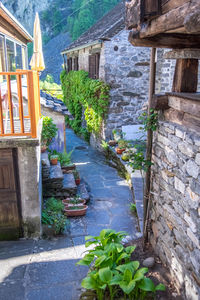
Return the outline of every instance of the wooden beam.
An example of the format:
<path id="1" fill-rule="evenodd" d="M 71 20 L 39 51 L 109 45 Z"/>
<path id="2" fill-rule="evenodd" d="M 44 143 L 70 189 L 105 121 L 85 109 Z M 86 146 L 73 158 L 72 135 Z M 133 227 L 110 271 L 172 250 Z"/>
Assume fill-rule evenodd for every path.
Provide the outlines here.
<path id="1" fill-rule="evenodd" d="M 176 49 L 178 50 L 173 50 L 168 52 L 164 54 L 164 59 L 200 59 L 200 49 Z"/>
<path id="2" fill-rule="evenodd" d="M 165 110 L 169 108 L 168 101 L 168 96 L 165 94 L 154 94 L 152 98 L 152 108 L 156 110 Z"/>
<path id="3" fill-rule="evenodd" d="M 150 37 L 156 35 L 160 33 L 165 33 L 168 31 L 172 30 L 176 30 L 179 28 L 184 27 L 185 17 L 186 16 L 192 13 L 198 9 L 199 7 L 199 3 L 198 3 L 194 0 L 189 2 L 188 2 L 183 5 L 171 10 L 165 14 L 164 14 L 157 18 L 152 20 L 149 24 L 146 24 L 146 26 L 142 26 L 140 33 L 140 38 L 145 38 Z M 187 33 L 186 29 L 184 33 Z M 194 31 L 198 33 L 198 30 Z"/>
<path id="4" fill-rule="evenodd" d="M 169 96 L 169 107 L 170 107 L 179 111 L 180 111 L 191 114 L 192 115 L 198 117 L 200 116 L 200 101 L 196 101 L 188 100 L 183 98 L 171 96 Z"/>
<path id="5" fill-rule="evenodd" d="M 198 79 L 198 60 L 196 59 L 178 59 L 176 63 L 175 73 L 174 76 L 173 87 L 172 91 L 175 92 L 183 92 L 194 93 L 197 91 Z"/>
<path id="6" fill-rule="evenodd" d="M 134 46 L 148 47 L 167 48 L 179 49 L 184 48 L 189 48 L 193 49 L 193 48 L 197 49 L 200 48 L 200 35 L 184 34 L 171 33 L 159 34 L 155 36 L 147 38 L 141 39 L 140 37 L 140 33 L 137 31 L 131 31 L 129 34 L 129 42 Z"/>
<path id="7" fill-rule="evenodd" d="M 126 28 L 130 30 L 130 29 L 137 28 L 140 22 L 140 11 L 141 1 L 139 0 L 133 0 L 130 2 L 126 2 L 126 18 L 125 25 L 126 23 Z"/>
<path id="8" fill-rule="evenodd" d="M 200 31 L 200 9 L 198 9 L 196 10 L 190 14 L 186 16 L 185 20 L 184 21 L 184 26 L 187 32 L 190 33 L 197 33 L 195 32 Z"/>

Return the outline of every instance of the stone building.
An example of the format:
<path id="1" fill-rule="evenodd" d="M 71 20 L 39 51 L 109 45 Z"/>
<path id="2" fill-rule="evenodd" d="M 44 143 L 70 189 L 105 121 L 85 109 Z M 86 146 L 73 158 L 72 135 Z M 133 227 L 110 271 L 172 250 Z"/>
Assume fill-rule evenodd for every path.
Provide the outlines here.
<path id="1" fill-rule="evenodd" d="M 129 34 L 129 39 L 133 46 L 142 46 L 158 48 L 169 48 L 174 49 L 164 54 L 164 59 L 172 59 L 176 62 L 175 71 L 168 65 L 169 73 L 163 81 L 163 73 L 157 86 L 162 86 L 166 79 L 168 83 L 173 79 L 172 89 L 161 96 L 155 93 L 154 69 L 156 65 L 155 56 L 155 50 L 152 50 L 151 73 L 151 81 L 152 91 L 150 98 L 149 105 L 153 105 L 159 112 L 158 129 L 153 135 L 152 162 L 150 181 L 150 189 L 145 191 L 149 203 L 150 211 L 145 210 L 148 231 L 144 232 L 163 262 L 169 267 L 176 286 L 181 292 L 183 299 L 198 300 L 200 293 L 200 183 L 200 99 L 198 91 L 198 61 L 200 57 L 200 27 L 198 22 L 200 14 L 200 3 L 196 0 L 175 2 L 170 0 L 160 2 L 161 6 L 156 6 L 155 1 L 138 0 L 127 2 L 126 22 L 129 29 L 135 29 Z M 157 74 L 161 74 L 159 67 Z"/>
<path id="2" fill-rule="evenodd" d="M 138 117 L 144 104 L 147 100 L 148 90 L 149 66 L 149 58 L 150 50 L 146 48 L 132 47 L 128 41 L 128 32 L 125 28 L 124 20 L 125 12 L 124 2 L 120 2 L 116 7 L 107 14 L 77 40 L 61 52 L 64 58 L 66 70 L 83 70 L 88 71 L 91 78 L 103 80 L 111 86 L 110 95 L 110 102 L 107 119 L 105 122 L 104 131 L 101 136 L 104 138 L 110 138 L 113 129 L 118 128 L 125 132 L 130 138 L 130 133 L 138 132 Z"/>

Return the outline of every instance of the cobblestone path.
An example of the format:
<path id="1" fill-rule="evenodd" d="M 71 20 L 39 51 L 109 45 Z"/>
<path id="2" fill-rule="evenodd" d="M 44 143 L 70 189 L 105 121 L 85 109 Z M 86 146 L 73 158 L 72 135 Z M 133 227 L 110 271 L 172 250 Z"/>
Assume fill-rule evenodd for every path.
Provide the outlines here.
<path id="1" fill-rule="evenodd" d="M 22 240 L 14 242 L 0 242 L 0 300 L 9 300 L 78 300 L 80 292 L 80 285 L 82 278 L 87 274 L 87 268 L 76 266 L 75 263 L 80 259 L 82 254 L 85 250 L 84 243 L 84 237 L 87 235 L 98 235 L 103 228 L 111 228 L 117 230 L 125 230 L 132 238 L 136 238 L 141 235 L 137 230 L 137 219 L 130 212 L 129 207 L 132 200 L 132 196 L 126 181 L 119 177 L 116 170 L 107 165 L 103 155 L 93 149 L 85 142 L 76 136 L 71 130 L 67 129 L 66 133 L 67 147 L 67 151 L 74 149 L 71 159 L 75 162 L 83 180 L 87 183 L 90 190 L 91 199 L 86 217 L 71 219 L 71 230 L 64 236 L 48 240 Z"/>

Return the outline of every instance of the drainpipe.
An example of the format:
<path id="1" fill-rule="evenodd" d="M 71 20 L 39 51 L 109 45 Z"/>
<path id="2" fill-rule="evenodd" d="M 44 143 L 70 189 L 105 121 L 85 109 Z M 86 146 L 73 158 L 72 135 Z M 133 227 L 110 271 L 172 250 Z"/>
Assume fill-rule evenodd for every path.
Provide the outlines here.
<path id="1" fill-rule="evenodd" d="M 150 181 L 151 175 L 151 166 L 149 166 L 147 171 L 146 174 L 145 182 L 144 197 L 144 219 L 143 226 L 144 246 L 148 241 L 148 232 L 150 203 L 150 199 L 151 179 Z M 155 89 L 156 69 L 156 48 L 152 48 L 151 50 L 150 71 L 150 79 L 149 90 L 148 111 L 148 115 L 150 115 L 153 104 L 152 102 L 154 93 L 155 93 Z M 147 144 L 146 155 L 146 159 L 151 161 L 152 155 L 152 144 L 153 134 L 152 130 L 148 130 L 147 133 Z"/>

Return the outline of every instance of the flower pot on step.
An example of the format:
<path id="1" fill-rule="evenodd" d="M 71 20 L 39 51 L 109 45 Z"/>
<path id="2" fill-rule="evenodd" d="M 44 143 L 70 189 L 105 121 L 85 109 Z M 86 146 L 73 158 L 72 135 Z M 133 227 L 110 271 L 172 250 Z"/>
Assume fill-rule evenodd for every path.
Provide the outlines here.
<path id="1" fill-rule="evenodd" d="M 80 185 L 80 178 L 76 179 L 75 180 L 76 185 Z"/>
<path id="2" fill-rule="evenodd" d="M 83 216 L 85 215 L 88 207 L 87 205 L 82 205 L 80 206 L 70 206 L 66 207 L 64 211 L 66 216 L 70 217 L 74 217 Z"/>
<path id="3" fill-rule="evenodd" d="M 86 201 L 85 200 L 80 198 L 81 199 L 75 200 L 72 199 L 74 198 L 69 198 L 62 200 L 62 203 L 66 206 L 75 205 L 79 206 L 77 205 L 81 206 L 79 205 L 85 205 L 86 203 Z"/>
<path id="4" fill-rule="evenodd" d="M 46 146 L 41 146 L 41 153 L 43 153 L 47 150 L 47 146 L 45 145 Z"/>
<path id="5" fill-rule="evenodd" d="M 116 146 L 117 142 L 118 141 L 113 140 L 109 140 L 108 144 L 110 145 L 108 146 L 114 147 L 112 146 Z"/>
<path id="6" fill-rule="evenodd" d="M 121 149 L 117 147 L 115 150 L 116 150 L 116 153 L 121 155 L 126 149 L 124 148 L 125 149 Z"/>
<path id="7" fill-rule="evenodd" d="M 76 165 L 74 164 L 70 164 L 72 165 L 62 166 L 62 170 L 64 174 L 69 173 L 67 172 L 72 171 L 76 169 Z"/>

